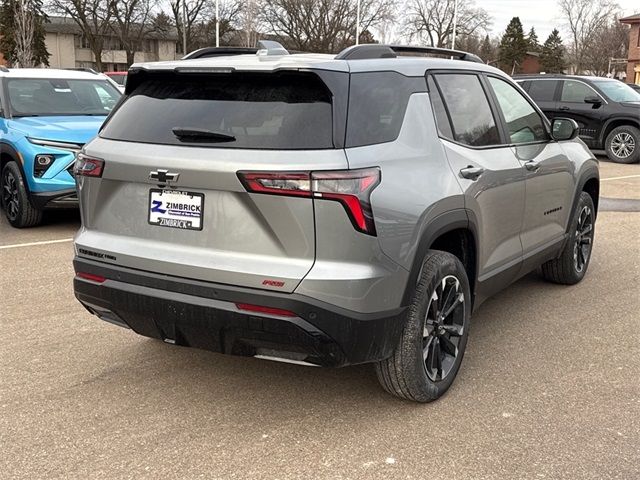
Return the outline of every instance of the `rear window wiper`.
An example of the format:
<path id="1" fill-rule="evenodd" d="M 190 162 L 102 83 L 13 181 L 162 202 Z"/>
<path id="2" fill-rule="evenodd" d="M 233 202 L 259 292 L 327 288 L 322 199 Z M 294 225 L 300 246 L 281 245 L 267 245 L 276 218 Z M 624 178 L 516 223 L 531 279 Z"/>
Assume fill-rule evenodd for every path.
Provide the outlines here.
<path id="1" fill-rule="evenodd" d="M 202 141 L 227 142 L 235 141 L 236 137 L 232 135 L 203 129 L 183 127 L 176 127 L 172 129 L 173 134 L 179 139 Z"/>

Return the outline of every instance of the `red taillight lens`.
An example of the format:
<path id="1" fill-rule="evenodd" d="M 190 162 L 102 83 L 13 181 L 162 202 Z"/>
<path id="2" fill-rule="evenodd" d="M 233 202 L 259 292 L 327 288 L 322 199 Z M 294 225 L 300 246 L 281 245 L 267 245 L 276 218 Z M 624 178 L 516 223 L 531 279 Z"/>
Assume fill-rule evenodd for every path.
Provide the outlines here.
<path id="1" fill-rule="evenodd" d="M 352 223 L 357 230 L 370 235 L 376 234 L 370 201 L 370 195 L 380 182 L 380 171 L 377 167 L 357 170 L 304 172 L 238 172 L 238 176 L 248 192 L 291 196 L 312 197 L 320 199 L 339 201 L 344 207 L 347 212 Z"/>
<path id="2" fill-rule="evenodd" d="M 87 280 L 98 283 L 104 283 L 106 280 L 106 278 L 102 276 L 94 274 L 83 272 L 78 272 L 76 273 L 77 277 Z"/>
<path id="3" fill-rule="evenodd" d="M 287 310 L 269 307 L 241 303 L 237 303 L 236 306 L 239 310 L 242 310 L 251 312 L 262 313 L 287 317 L 295 317 L 298 315 L 295 313 Z"/>
<path id="4" fill-rule="evenodd" d="M 380 170 L 375 168 L 357 170 L 325 172 L 311 172 L 313 197 L 338 201 L 344 206 L 355 228 L 360 231 L 372 235 L 376 234 L 375 226 L 370 201 L 370 195 L 380 182 Z"/>
<path id="5" fill-rule="evenodd" d="M 104 160 L 96 158 L 90 157 L 82 153 L 79 153 L 76 158 L 73 170 L 75 176 L 101 177 L 104 169 Z"/>
<path id="6" fill-rule="evenodd" d="M 309 172 L 242 172 L 238 172 L 239 178 L 247 190 L 254 193 L 261 193 L 281 195 L 311 197 L 310 184 L 310 176 Z"/>

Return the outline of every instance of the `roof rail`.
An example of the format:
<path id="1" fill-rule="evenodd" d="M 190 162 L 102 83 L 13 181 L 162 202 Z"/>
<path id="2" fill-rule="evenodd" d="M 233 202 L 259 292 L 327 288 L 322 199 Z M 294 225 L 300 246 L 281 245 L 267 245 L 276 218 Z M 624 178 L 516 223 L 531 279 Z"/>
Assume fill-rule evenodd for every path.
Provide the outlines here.
<path id="1" fill-rule="evenodd" d="M 96 75 L 100 74 L 97 71 L 91 68 L 85 67 L 67 67 L 69 68 L 65 68 L 62 70 L 77 71 L 81 71 L 94 74 Z"/>
<path id="2" fill-rule="evenodd" d="M 362 44 L 349 47 L 341 51 L 335 58 L 339 60 L 352 60 L 363 59 L 386 58 L 396 58 L 397 56 L 390 46 L 385 45 L 375 44 Z"/>
<path id="3" fill-rule="evenodd" d="M 6 72 L 4 73 L 9 72 L 9 70 L 6 66 L 2 65 L 0 65 L 0 71 L 4 72 Z"/>
<path id="4" fill-rule="evenodd" d="M 360 59 L 396 58 L 397 54 L 416 53 L 454 57 L 460 60 L 480 63 L 484 63 L 481 58 L 473 54 L 462 51 L 436 47 L 405 46 L 393 45 L 365 44 L 350 47 L 340 52 L 335 59 L 351 60 Z"/>
<path id="5" fill-rule="evenodd" d="M 481 58 L 474 54 L 462 51 L 438 47 L 403 46 L 389 46 L 393 51 L 399 53 L 422 53 L 454 57 L 460 60 L 478 63 L 485 63 Z"/>
<path id="6" fill-rule="evenodd" d="M 231 56 L 245 54 L 256 54 L 259 48 L 230 46 L 228 47 L 206 47 L 195 50 L 182 57 L 182 60 L 201 58 L 205 58 L 223 56 Z"/>
<path id="7" fill-rule="evenodd" d="M 279 43 L 275 41 L 267 40 L 260 40 L 257 42 L 258 50 L 257 55 L 269 55 L 267 56 L 276 55 L 289 55 L 289 52 Z"/>

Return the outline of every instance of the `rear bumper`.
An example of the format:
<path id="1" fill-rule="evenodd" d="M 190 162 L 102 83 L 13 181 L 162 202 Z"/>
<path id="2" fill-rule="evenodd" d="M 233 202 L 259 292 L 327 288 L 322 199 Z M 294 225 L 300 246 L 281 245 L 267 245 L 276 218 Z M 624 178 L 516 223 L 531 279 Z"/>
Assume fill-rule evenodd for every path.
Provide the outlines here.
<path id="1" fill-rule="evenodd" d="M 324 366 L 342 366 L 376 361 L 389 357 L 397 344 L 404 325 L 405 309 L 367 314 L 348 311 L 298 294 L 282 294 L 172 277 L 120 267 L 76 257 L 74 261 L 75 271 L 98 275 L 107 279 L 102 284 L 75 276 L 74 289 L 76 298 L 92 313 L 106 321 L 130 328 L 140 335 L 164 340 L 170 343 L 235 355 L 273 357 Z M 295 317 L 265 314 L 252 314 L 237 308 L 239 303 L 264 306 L 295 312 Z"/>

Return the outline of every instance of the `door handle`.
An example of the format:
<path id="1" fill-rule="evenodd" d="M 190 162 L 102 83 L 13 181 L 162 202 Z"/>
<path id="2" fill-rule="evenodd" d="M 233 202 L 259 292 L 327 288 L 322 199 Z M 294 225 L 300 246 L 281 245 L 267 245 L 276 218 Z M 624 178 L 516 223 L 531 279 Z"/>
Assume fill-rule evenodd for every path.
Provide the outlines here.
<path id="1" fill-rule="evenodd" d="M 565 106 L 561 106 L 560 105 L 559 110 L 563 111 L 567 111 L 570 110 L 570 107 Z"/>
<path id="2" fill-rule="evenodd" d="M 524 163 L 524 167 L 528 170 L 533 172 L 538 171 L 540 167 L 540 163 L 532 160 L 531 160 Z"/>
<path id="3" fill-rule="evenodd" d="M 469 179 L 474 181 L 485 172 L 484 168 L 480 167 L 467 166 L 467 167 L 460 170 L 460 175 L 464 178 Z"/>

